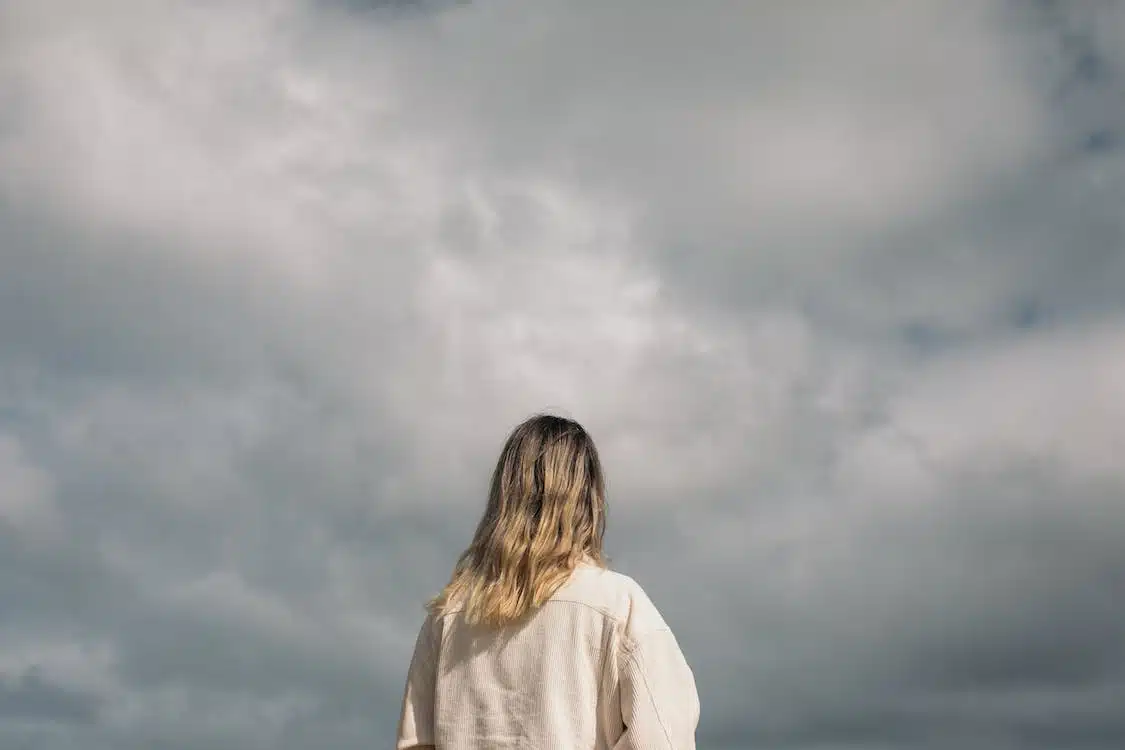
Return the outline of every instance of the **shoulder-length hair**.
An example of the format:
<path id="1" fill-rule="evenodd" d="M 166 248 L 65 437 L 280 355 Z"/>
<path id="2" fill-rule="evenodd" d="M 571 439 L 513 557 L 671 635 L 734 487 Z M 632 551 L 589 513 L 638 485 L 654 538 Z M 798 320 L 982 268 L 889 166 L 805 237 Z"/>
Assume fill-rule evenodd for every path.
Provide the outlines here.
<path id="1" fill-rule="evenodd" d="M 564 583 L 579 563 L 585 560 L 605 568 L 602 546 L 606 519 L 605 479 L 595 444 L 583 427 L 573 420 L 541 413 L 520 424 L 507 439 L 492 476 L 487 505 L 470 545 L 460 556 L 448 584 L 426 607 L 436 615 L 460 610 L 468 624 L 503 625 L 518 621 L 543 604 Z"/>

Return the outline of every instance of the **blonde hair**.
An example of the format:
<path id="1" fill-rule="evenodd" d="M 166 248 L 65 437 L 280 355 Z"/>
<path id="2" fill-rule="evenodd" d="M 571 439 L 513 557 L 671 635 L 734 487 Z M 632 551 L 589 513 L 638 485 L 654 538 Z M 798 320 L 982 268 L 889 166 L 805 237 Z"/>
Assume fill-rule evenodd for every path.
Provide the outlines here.
<path id="1" fill-rule="evenodd" d="M 499 626 L 519 621 L 549 599 L 583 559 L 605 568 L 602 547 L 606 517 L 605 480 L 594 442 L 577 421 L 541 413 L 520 424 L 507 439 L 495 468 L 486 507 L 470 545 L 461 555 L 446 586 L 426 607 L 436 615 L 461 610 L 468 623 Z"/>

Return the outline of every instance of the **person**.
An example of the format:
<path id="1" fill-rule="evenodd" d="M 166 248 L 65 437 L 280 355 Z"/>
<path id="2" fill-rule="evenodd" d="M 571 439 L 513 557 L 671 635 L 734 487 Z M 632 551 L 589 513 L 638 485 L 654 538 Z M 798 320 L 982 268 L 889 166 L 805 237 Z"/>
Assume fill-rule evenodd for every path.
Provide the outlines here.
<path id="1" fill-rule="evenodd" d="M 693 674 L 669 626 L 641 587 L 630 577 L 610 570 L 602 549 L 606 517 L 605 479 L 594 441 L 576 421 L 552 415 L 537 415 L 519 425 L 507 439 L 493 473 L 487 505 L 471 542 L 456 563 L 448 584 L 428 605 L 409 667 L 398 729 L 397 749 L 434 747 L 455 750 L 694 749 L 700 705 Z"/>

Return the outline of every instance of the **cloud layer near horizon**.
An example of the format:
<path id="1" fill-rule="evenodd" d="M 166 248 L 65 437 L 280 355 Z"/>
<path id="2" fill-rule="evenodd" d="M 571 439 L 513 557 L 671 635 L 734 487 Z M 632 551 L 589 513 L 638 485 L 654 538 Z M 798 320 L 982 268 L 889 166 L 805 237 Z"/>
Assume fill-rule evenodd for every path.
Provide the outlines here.
<path id="1" fill-rule="evenodd" d="M 532 412 L 555 409 L 585 422 L 599 443 L 611 481 L 610 556 L 651 593 L 676 631 L 700 682 L 702 748 L 1110 749 L 1125 743 L 1125 219 L 1124 14 L 1120 3 L 682 3 L 442 2 L 113 0 L 92 4 L 0 2 L 0 747 L 40 749 L 360 748 L 390 741 L 422 601 L 441 584 L 477 519 L 491 463 L 510 427 Z"/>

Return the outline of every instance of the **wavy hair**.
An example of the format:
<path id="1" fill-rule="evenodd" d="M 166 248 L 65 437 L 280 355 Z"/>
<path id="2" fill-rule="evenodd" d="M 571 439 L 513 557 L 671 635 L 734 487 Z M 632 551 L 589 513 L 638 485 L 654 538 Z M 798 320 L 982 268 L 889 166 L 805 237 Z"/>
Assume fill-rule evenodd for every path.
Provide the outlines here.
<path id="1" fill-rule="evenodd" d="M 507 439 L 492 476 L 487 506 L 468 548 L 460 556 L 448 584 L 426 607 L 434 615 L 461 610 L 467 623 L 499 626 L 517 622 L 539 607 L 562 585 L 584 559 L 604 568 L 606 563 L 602 550 L 606 516 L 605 479 L 595 444 L 583 427 L 571 419 L 541 413 L 520 424 Z"/>

